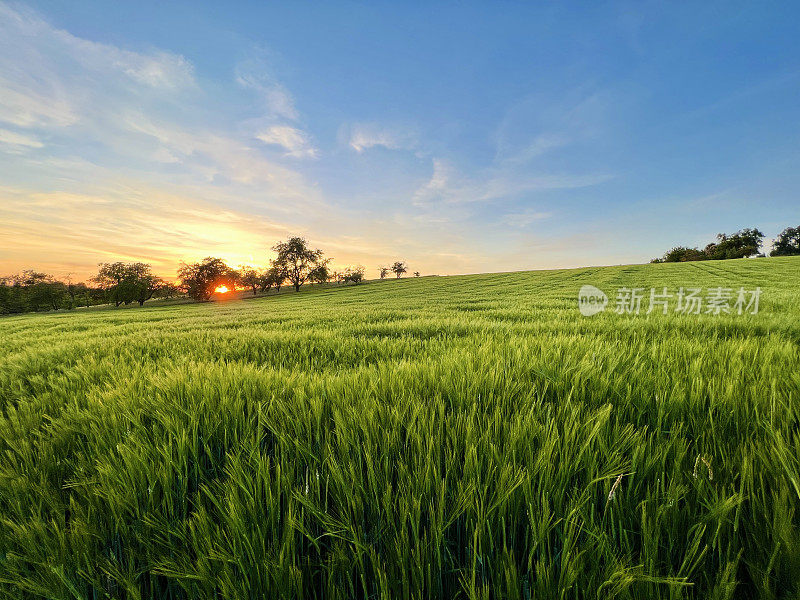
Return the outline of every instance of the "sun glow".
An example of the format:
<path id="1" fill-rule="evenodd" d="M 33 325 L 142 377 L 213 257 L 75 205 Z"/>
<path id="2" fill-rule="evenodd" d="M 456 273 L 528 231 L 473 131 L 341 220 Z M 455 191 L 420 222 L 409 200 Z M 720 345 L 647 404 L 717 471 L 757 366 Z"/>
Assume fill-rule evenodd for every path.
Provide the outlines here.
<path id="1" fill-rule="evenodd" d="M 224 285 L 220 285 L 214 290 L 216 294 L 217 293 L 223 294 L 229 292 L 229 291 L 228 287 Z"/>

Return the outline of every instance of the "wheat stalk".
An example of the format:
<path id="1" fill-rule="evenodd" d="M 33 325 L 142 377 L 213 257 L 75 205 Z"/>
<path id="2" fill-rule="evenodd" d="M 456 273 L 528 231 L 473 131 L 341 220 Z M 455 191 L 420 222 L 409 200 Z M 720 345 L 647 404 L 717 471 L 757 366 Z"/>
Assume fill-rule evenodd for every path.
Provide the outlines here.
<path id="1" fill-rule="evenodd" d="M 698 466 L 701 461 L 707 467 L 708 475 L 709 480 L 713 480 L 713 472 L 709 461 L 705 459 L 702 455 L 698 455 L 694 464 L 693 476 L 696 480 L 698 477 Z"/>
<path id="2" fill-rule="evenodd" d="M 619 486 L 624 475 L 625 474 L 620 474 L 615 481 L 608 495 L 606 505 L 614 498 L 617 487 Z"/>

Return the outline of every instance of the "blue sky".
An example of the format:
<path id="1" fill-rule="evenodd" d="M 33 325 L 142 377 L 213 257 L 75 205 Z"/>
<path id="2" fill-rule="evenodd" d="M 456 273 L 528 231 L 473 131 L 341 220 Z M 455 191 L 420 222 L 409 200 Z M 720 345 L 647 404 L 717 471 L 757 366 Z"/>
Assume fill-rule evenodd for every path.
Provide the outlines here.
<path id="1" fill-rule="evenodd" d="M 59 274 L 90 274 L 99 261 L 143 259 L 170 276 L 178 262 L 217 254 L 236 264 L 267 264 L 270 245 L 291 234 L 302 234 L 333 257 L 337 266 L 364 264 L 370 274 L 389 260 L 405 259 L 413 270 L 443 274 L 644 262 L 674 245 L 704 245 L 718 232 L 757 226 L 770 236 L 800 223 L 800 10 L 796 3 L 386 3 L 154 3 L 58 2 L 4 3 L 0 0 L 0 272 L 35 266 Z"/>

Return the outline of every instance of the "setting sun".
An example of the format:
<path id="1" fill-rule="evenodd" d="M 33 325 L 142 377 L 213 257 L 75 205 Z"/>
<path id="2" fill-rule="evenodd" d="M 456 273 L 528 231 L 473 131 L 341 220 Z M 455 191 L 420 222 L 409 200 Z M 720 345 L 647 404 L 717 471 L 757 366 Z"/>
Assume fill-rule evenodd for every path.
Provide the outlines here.
<path id="1" fill-rule="evenodd" d="M 229 289 L 224 285 L 220 285 L 222 286 L 218 286 L 215 290 L 215 293 L 219 293 L 223 294 L 229 292 Z"/>

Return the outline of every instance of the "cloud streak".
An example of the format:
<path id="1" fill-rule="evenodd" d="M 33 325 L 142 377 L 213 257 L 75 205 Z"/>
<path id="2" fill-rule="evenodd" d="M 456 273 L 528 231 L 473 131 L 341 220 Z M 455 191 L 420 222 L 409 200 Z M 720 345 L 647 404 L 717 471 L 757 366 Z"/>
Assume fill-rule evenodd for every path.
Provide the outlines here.
<path id="1" fill-rule="evenodd" d="M 0 150 L 4 145 L 7 151 L 18 152 L 24 149 L 41 148 L 45 145 L 34 136 L 15 132 L 7 129 L 0 128 Z"/>
<path id="2" fill-rule="evenodd" d="M 289 91 L 273 75 L 263 52 L 260 52 L 236 65 L 235 80 L 241 87 L 255 92 L 268 117 L 294 121 L 300 117 L 295 105 L 294 99 Z"/>
<path id="3" fill-rule="evenodd" d="M 163 51 L 141 53 L 83 39 L 53 27 L 34 13 L 24 9 L 15 9 L 4 3 L 0 3 L 0 88 L 2 95 L 0 106 L 0 120 L 21 127 L 68 127 L 90 117 L 100 98 L 123 94 L 145 100 L 154 93 L 176 92 L 195 87 L 193 67 L 184 57 Z"/>
<path id="4" fill-rule="evenodd" d="M 263 132 L 256 135 L 255 137 L 266 144 L 278 146 L 285 150 L 285 156 L 297 158 L 317 158 L 318 152 L 311 142 L 307 134 L 296 128 L 285 125 L 273 125 Z"/>
<path id="5" fill-rule="evenodd" d="M 433 172 L 429 180 L 419 187 L 412 198 L 416 206 L 423 207 L 437 202 L 452 203 L 485 203 L 503 199 L 510 199 L 545 191 L 583 188 L 598 185 L 613 178 L 610 174 L 530 173 L 510 169 L 506 166 L 489 168 L 471 176 L 464 175 L 445 160 L 436 158 L 432 162 Z"/>
<path id="6" fill-rule="evenodd" d="M 381 147 L 391 150 L 409 150 L 417 147 L 417 137 L 414 132 L 396 127 L 389 127 L 374 123 L 357 123 L 349 126 L 349 136 L 348 145 L 359 154 L 372 148 Z"/>

